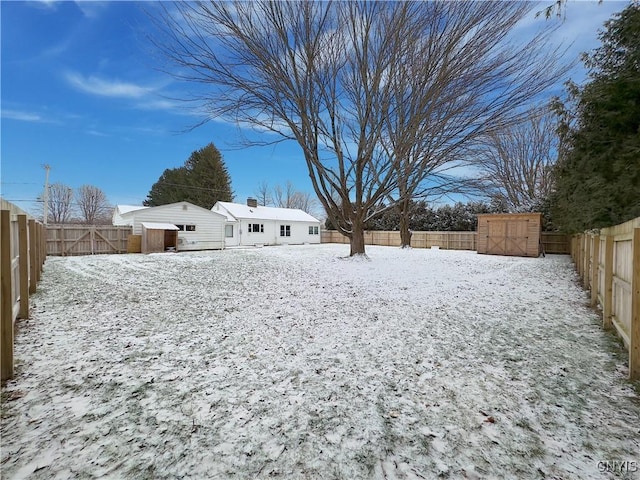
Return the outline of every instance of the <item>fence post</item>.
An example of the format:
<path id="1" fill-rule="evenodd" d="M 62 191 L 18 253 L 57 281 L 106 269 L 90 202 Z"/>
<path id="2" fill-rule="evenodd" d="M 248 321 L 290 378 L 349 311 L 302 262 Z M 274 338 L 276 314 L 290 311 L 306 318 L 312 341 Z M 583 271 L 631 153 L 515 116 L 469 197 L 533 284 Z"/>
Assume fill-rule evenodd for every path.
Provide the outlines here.
<path id="1" fill-rule="evenodd" d="M 613 264 L 614 242 L 614 237 L 608 234 L 605 238 L 605 249 L 604 270 L 605 274 L 604 281 L 604 294 L 603 317 L 603 328 L 608 329 L 612 328 L 612 310 L 613 276 Z"/>
<path id="2" fill-rule="evenodd" d="M 0 313 L 0 376 L 2 380 L 13 378 L 13 312 L 11 244 L 11 214 L 9 210 L 0 210 L 0 302 L 1 306 Z"/>
<path id="3" fill-rule="evenodd" d="M 40 239 L 41 235 L 41 225 L 36 223 L 35 228 L 35 234 L 34 238 L 33 247 L 36 253 L 36 257 L 35 282 L 39 283 L 40 280 L 42 259 L 42 252 Z"/>
<path id="4" fill-rule="evenodd" d="M 600 238 L 599 233 L 593 237 L 592 265 L 591 266 L 591 306 L 595 307 L 597 304 L 599 285 L 599 268 L 600 246 Z"/>
<path id="5" fill-rule="evenodd" d="M 590 271 L 591 249 L 591 234 L 585 234 L 585 253 L 583 275 L 583 284 L 585 289 L 589 289 Z"/>
<path id="6" fill-rule="evenodd" d="M 43 224 L 39 224 L 40 235 L 39 237 L 41 253 L 40 266 L 40 272 L 44 271 L 43 270 L 44 264 L 46 260 L 47 253 L 46 236 L 46 230 Z"/>
<path id="7" fill-rule="evenodd" d="M 632 297 L 630 334 L 629 357 L 629 366 L 630 370 L 629 377 L 632 381 L 640 379 L 640 228 L 634 228 L 632 244 L 632 256 L 633 254 L 632 267 L 631 291 Z"/>
<path id="8" fill-rule="evenodd" d="M 19 289 L 20 301 L 20 308 L 18 317 L 24 319 L 29 317 L 29 270 L 28 247 L 27 216 L 21 213 L 18 217 L 19 249 L 19 271 L 20 285 Z"/>
<path id="9" fill-rule="evenodd" d="M 29 237 L 29 293 L 32 294 L 36 292 L 37 278 L 36 271 L 37 267 L 36 232 L 36 227 L 35 220 L 31 219 L 28 221 Z"/>
<path id="10" fill-rule="evenodd" d="M 581 245 L 580 270 L 580 274 L 583 280 L 584 277 L 585 269 L 586 245 L 587 239 L 587 235 L 582 233 L 581 238 Z"/>

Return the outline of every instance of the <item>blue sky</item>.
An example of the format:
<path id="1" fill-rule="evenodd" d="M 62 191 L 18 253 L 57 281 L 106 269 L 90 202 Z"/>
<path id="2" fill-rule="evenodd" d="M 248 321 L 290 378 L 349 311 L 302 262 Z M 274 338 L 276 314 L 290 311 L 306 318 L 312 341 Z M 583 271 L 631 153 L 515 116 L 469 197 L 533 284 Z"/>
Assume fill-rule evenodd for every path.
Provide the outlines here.
<path id="1" fill-rule="evenodd" d="M 74 188 L 84 184 L 95 185 L 103 190 L 112 204 L 140 204 L 165 169 L 181 166 L 193 151 L 213 142 L 221 152 L 229 171 L 237 201 L 243 202 L 263 180 L 273 186 L 290 180 L 299 190 L 313 192 L 298 145 L 290 143 L 267 147 L 239 148 L 240 131 L 236 127 L 219 122 L 210 122 L 188 132 L 198 119 L 171 98 L 182 96 L 192 86 L 180 83 L 158 70 L 159 58 L 144 37 L 150 26 L 147 12 L 158 8 L 153 2 L 4 2 L 0 3 L 1 25 L 1 195 L 35 215 L 42 210 L 35 201 L 42 191 L 45 177 L 44 163 L 51 166 L 50 183 L 59 182 Z M 597 31 L 612 14 L 623 9 L 629 2 L 605 1 L 600 4 L 596 2 L 569 2 L 563 26 L 557 34 L 557 40 L 572 43 L 568 59 L 597 46 Z M 585 73 L 578 67 L 572 74 L 573 79 L 581 80 Z M 545 21 L 530 19 L 530 25 Z M 549 0 L 540 6 L 553 3 Z"/>

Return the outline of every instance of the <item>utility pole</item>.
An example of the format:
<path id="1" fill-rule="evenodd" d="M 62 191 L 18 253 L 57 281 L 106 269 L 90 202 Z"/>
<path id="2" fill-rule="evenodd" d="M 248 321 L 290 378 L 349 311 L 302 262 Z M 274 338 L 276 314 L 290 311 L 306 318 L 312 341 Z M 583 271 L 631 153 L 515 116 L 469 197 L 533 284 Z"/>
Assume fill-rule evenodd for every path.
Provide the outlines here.
<path id="1" fill-rule="evenodd" d="M 43 222 L 46 226 L 48 222 L 48 215 L 49 193 L 49 179 L 50 165 L 46 164 L 42 166 L 46 170 L 45 180 L 43 200 L 44 200 L 43 215 Z"/>

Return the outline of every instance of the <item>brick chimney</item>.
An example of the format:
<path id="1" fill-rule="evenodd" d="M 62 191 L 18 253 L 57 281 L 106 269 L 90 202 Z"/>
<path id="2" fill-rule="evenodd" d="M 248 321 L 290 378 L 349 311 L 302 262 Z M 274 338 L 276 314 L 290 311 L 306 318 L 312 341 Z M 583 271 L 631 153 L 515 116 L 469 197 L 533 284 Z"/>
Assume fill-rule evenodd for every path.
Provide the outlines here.
<path id="1" fill-rule="evenodd" d="M 257 200 L 249 197 L 248 199 L 247 197 L 247 206 L 254 208 L 257 208 L 258 206 Z"/>

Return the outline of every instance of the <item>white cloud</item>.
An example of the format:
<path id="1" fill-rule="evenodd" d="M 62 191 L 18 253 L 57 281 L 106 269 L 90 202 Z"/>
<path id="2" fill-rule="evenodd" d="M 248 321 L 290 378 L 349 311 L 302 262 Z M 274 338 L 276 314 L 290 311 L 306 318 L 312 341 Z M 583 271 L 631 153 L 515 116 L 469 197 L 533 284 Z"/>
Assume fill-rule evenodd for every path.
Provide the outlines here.
<path id="1" fill-rule="evenodd" d="M 30 5 L 36 8 L 44 9 L 52 11 L 56 10 L 58 2 L 54 0 L 37 0 L 33 2 L 27 2 L 27 5 Z"/>
<path id="2" fill-rule="evenodd" d="M 138 85 L 117 80 L 107 80 L 94 76 L 85 77 L 77 73 L 70 72 L 65 75 L 66 80 L 74 87 L 86 93 L 102 96 L 120 98 L 141 98 L 151 93 L 153 88 Z"/>
<path id="3" fill-rule="evenodd" d="M 3 109 L 1 113 L 2 118 L 30 122 L 44 122 L 44 119 L 38 114 L 28 112 L 12 110 L 7 110 Z"/>
<path id="4" fill-rule="evenodd" d="M 108 5 L 108 2 L 80 0 L 75 2 L 76 6 L 80 9 L 84 16 L 88 18 L 97 18 L 103 9 L 104 10 Z"/>
<path id="5" fill-rule="evenodd" d="M 139 108 L 147 110 L 165 110 L 174 111 L 185 107 L 177 101 L 164 99 L 150 99 L 140 103 Z"/>
<path id="6" fill-rule="evenodd" d="M 89 135 L 100 137 L 108 137 L 111 136 L 105 133 L 95 130 L 88 130 L 85 132 Z"/>

